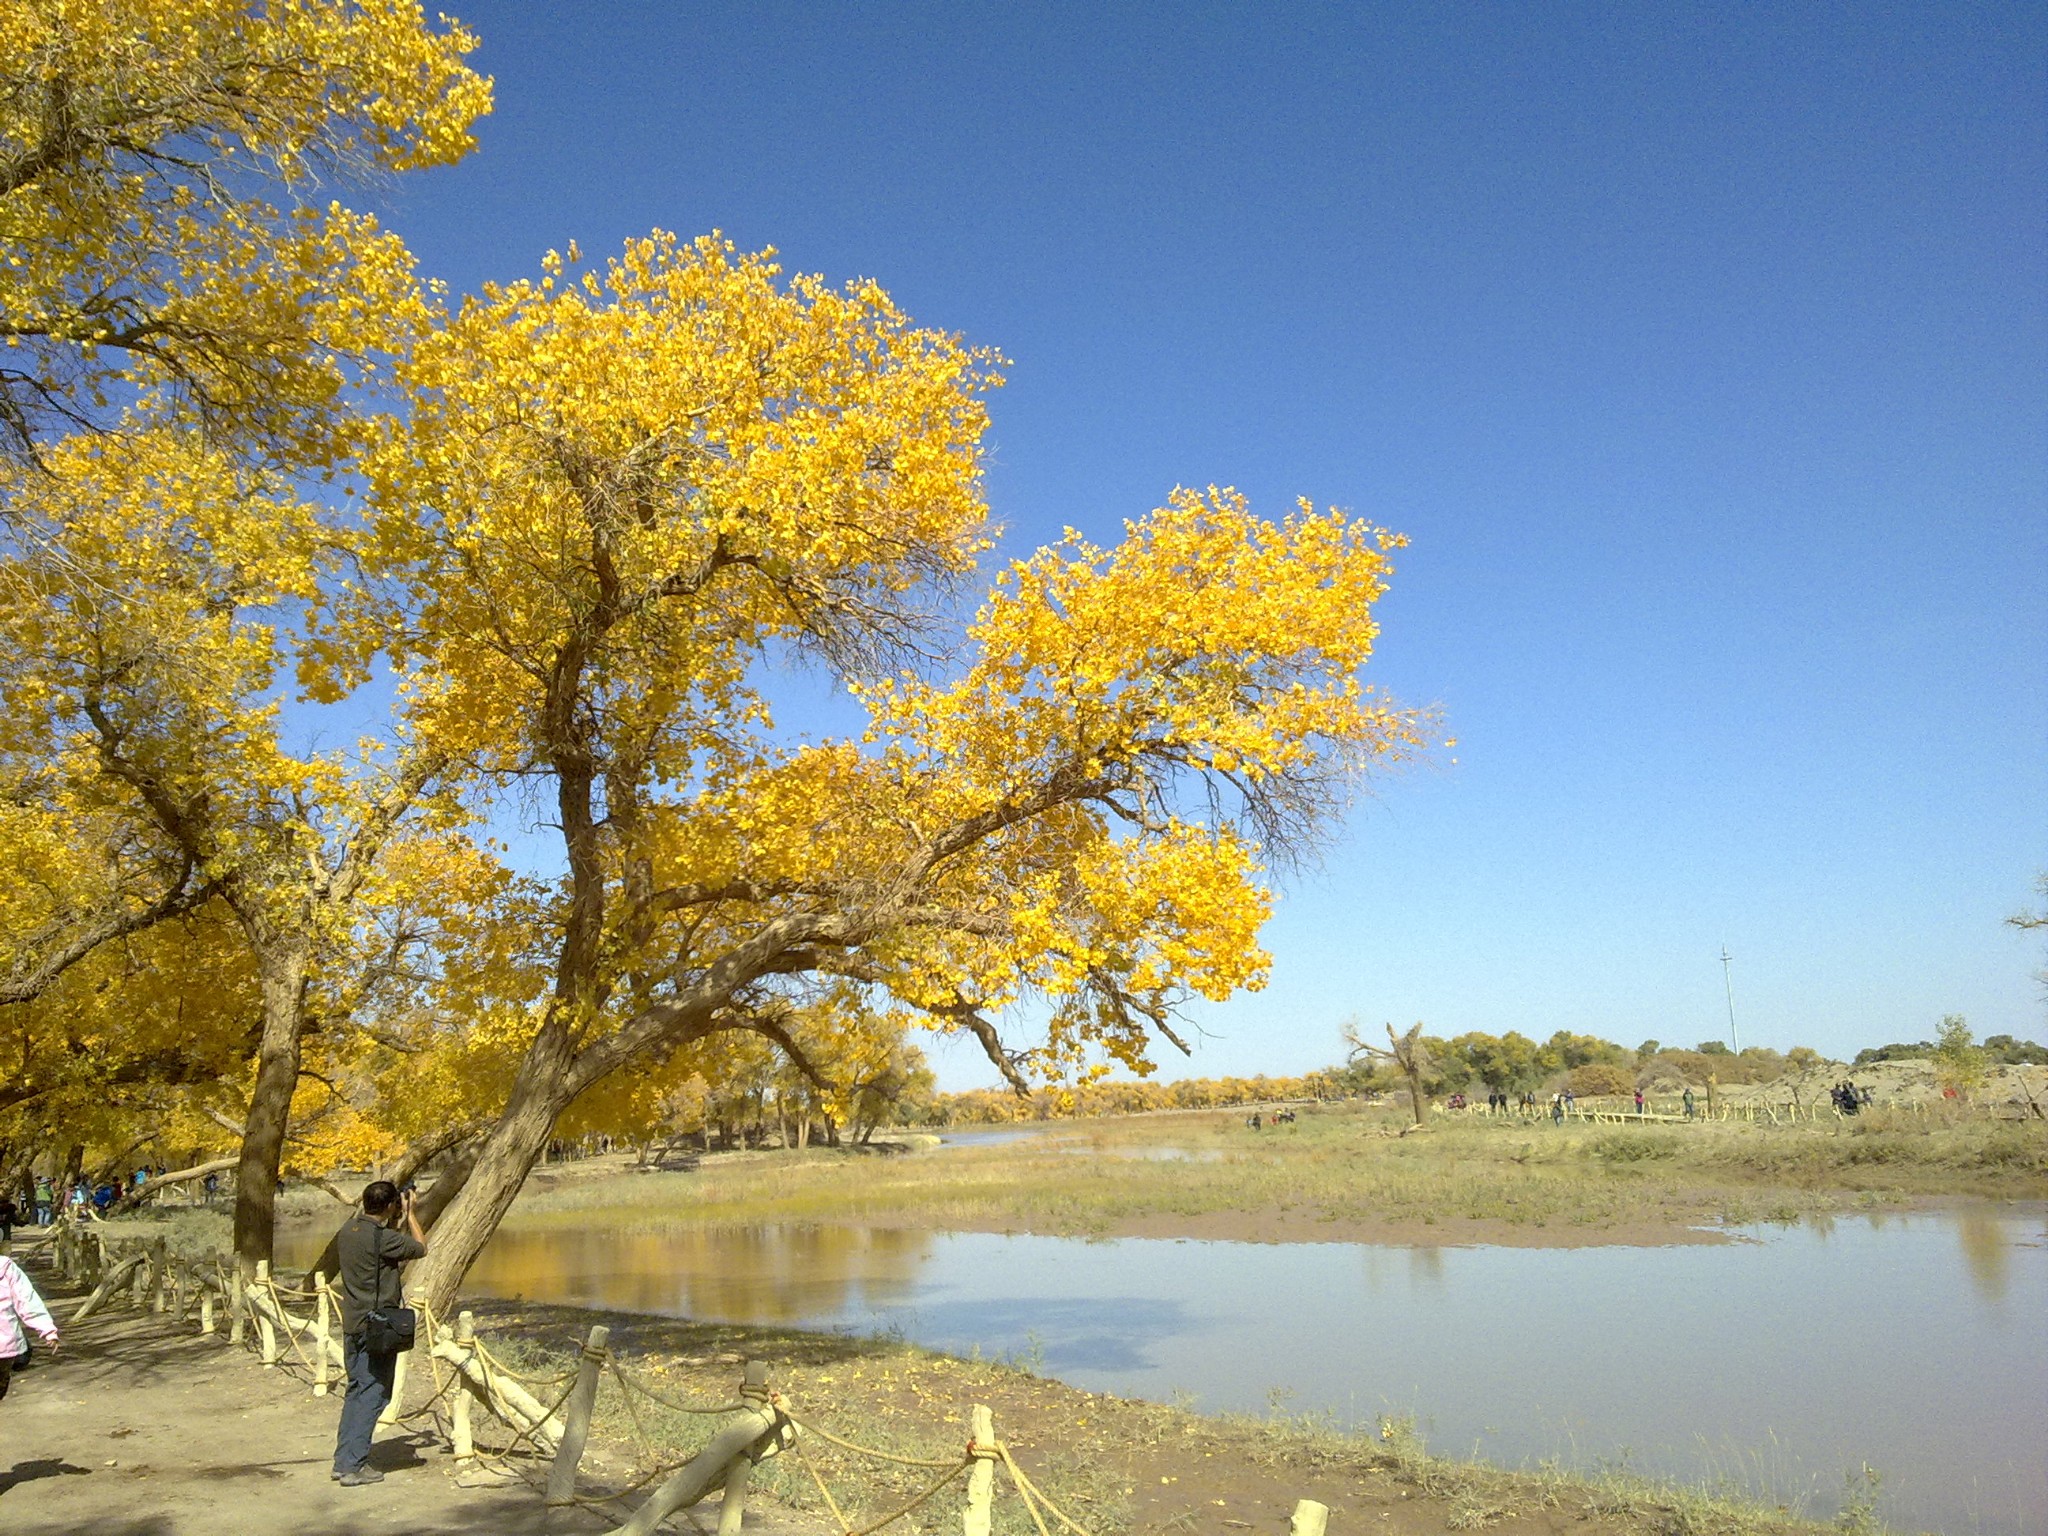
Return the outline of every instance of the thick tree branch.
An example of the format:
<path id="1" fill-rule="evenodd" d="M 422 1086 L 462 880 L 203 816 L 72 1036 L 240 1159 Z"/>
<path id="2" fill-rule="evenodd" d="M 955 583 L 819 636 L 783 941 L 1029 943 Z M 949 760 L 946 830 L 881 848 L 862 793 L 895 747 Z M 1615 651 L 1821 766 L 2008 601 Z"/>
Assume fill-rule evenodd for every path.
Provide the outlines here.
<path id="1" fill-rule="evenodd" d="M 139 933 L 163 921 L 198 908 L 215 893 L 210 883 L 191 884 L 195 864 L 188 851 L 175 880 L 162 896 L 142 909 L 110 916 L 78 932 L 24 973 L 19 973 L 0 984 L 0 1006 L 29 1001 L 40 995 L 70 968 L 107 943 Z"/>

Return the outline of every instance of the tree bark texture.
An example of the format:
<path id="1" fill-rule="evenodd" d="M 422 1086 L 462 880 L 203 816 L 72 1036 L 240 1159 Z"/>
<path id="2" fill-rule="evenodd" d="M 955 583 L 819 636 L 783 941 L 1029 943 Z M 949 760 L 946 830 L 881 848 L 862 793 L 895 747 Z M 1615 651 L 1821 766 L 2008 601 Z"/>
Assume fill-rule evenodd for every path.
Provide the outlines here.
<path id="1" fill-rule="evenodd" d="M 257 1262 L 271 1260 L 274 1238 L 276 1189 L 301 1060 L 301 1038 L 305 1016 L 305 988 L 310 962 L 307 944 L 296 938 L 263 946 L 258 956 L 263 1022 L 255 1077 L 236 1170 L 237 1190 L 233 1228 L 234 1258 L 245 1275 L 253 1274 Z"/>

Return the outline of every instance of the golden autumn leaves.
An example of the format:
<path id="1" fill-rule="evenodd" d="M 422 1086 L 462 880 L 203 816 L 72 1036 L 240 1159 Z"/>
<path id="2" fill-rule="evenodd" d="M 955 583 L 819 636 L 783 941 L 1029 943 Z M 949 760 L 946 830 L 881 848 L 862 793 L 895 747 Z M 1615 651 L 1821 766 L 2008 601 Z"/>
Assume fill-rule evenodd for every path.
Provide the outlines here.
<path id="1" fill-rule="evenodd" d="M 396 171 L 460 158 L 491 88 L 462 63 L 474 39 L 404 3 L 0 0 L 0 245 L 15 277 L 0 300 L 0 333 L 25 361 L 0 377 L 17 451 L 4 462 L 0 758 L 53 824 L 127 825 L 131 866 L 229 909 L 208 936 L 232 1006 L 262 1014 L 246 1146 L 325 1115 L 324 1155 L 364 1158 L 453 1132 L 479 1148 L 476 1175 L 438 1228 L 430 1289 L 457 1277 L 570 1107 L 644 1117 L 673 1085 L 718 1072 L 720 1039 L 766 1041 L 849 1083 L 886 1069 L 908 1023 L 975 1031 L 1007 1073 L 1069 1074 L 1102 1053 L 1142 1069 L 1180 1001 L 1260 984 L 1267 864 L 1300 855 L 1333 827 L 1352 774 L 1423 748 L 1432 727 L 1360 683 L 1397 537 L 1307 502 L 1274 521 L 1228 490 L 1178 491 L 1103 549 L 1076 535 L 1003 568 L 971 619 L 955 606 L 996 539 L 982 489 L 982 443 L 1001 359 L 907 319 L 877 284 L 784 275 L 770 255 L 657 232 L 596 263 L 574 250 L 458 301 L 419 279 L 398 237 L 341 208 L 294 201 L 315 166 Z M 814 740 L 777 726 L 774 693 L 793 660 L 836 670 L 868 723 Z M 523 872 L 483 829 L 522 814 L 560 840 Z M 1010 1052 L 992 1020 L 1012 1008 L 1034 1038 Z M 63 918 L 59 900 L 17 920 L 13 940 Z M 315 1051 L 330 1089 L 307 1097 L 301 1048 Z M 235 1062 L 234 1029 L 213 1025 L 211 1059 Z M 358 741 L 308 727 L 337 709 Z"/>
<path id="2" fill-rule="evenodd" d="M 336 405 L 421 318 L 419 289 L 406 248 L 368 217 L 309 195 L 320 181 L 451 163 L 473 148 L 472 125 L 490 107 L 490 84 L 462 62 L 476 40 L 458 27 L 432 28 L 410 0 L 281 0 L 255 8 L 234 0 L 3 0 L 0 12 L 0 244 L 8 279 L 0 288 L 0 334 L 6 340 L 0 414 L 19 448 L 49 432 L 108 422 L 135 407 L 172 405 L 217 436 L 266 446 L 297 462 L 331 460 Z"/>

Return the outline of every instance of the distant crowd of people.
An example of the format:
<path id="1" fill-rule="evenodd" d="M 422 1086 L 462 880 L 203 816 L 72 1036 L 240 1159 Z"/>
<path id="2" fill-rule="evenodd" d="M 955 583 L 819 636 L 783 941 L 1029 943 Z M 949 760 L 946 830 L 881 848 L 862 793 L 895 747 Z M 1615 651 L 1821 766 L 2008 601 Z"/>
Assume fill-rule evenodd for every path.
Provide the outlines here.
<path id="1" fill-rule="evenodd" d="M 1492 1090 L 1487 1094 L 1485 1102 L 1488 1113 L 1499 1114 L 1518 1112 L 1534 1115 L 1537 1111 L 1537 1101 L 1533 1092 L 1524 1090 L 1519 1096 L 1503 1090 Z M 1554 1123 L 1560 1123 L 1577 1109 L 1576 1093 L 1566 1085 L 1552 1094 L 1548 1106 L 1548 1114 Z M 1475 1102 L 1464 1092 L 1450 1094 L 1443 1105 L 1446 1110 L 1459 1111 L 1477 1108 Z M 1689 1086 L 1683 1090 L 1681 1101 L 1684 1118 L 1690 1120 L 1697 1117 L 1697 1103 L 1694 1092 Z M 1644 1090 L 1637 1088 L 1633 1094 L 1634 1113 L 1639 1116 L 1648 1116 L 1652 1111 Z"/>
<path id="2" fill-rule="evenodd" d="M 165 1171 L 160 1165 L 145 1165 L 134 1170 L 124 1181 L 54 1180 L 48 1176 L 37 1176 L 31 1190 L 24 1190 L 25 1204 L 17 1202 L 11 1193 L 0 1194 L 0 1240 L 5 1240 L 14 1225 L 50 1226 L 65 1210 L 82 1214 L 89 1210 L 103 1214 L 126 1194 L 131 1199 L 139 1198 L 152 1180 L 163 1178 Z M 200 1183 L 205 1200 L 210 1203 L 220 1196 L 223 1186 L 219 1173 L 208 1172 Z"/>

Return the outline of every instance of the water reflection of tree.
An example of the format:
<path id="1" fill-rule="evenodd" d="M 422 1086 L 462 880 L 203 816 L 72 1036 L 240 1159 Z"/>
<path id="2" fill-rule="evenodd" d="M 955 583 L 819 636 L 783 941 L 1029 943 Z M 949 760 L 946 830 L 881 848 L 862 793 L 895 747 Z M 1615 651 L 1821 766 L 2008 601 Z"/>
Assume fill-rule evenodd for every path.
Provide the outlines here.
<path id="1" fill-rule="evenodd" d="M 855 1301 L 876 1309 L 903 1298 L 932 1249 L 931 1233 L 846 1226 L 675 1226 L 581 1233 L 501 1231 L 479 1262 L 473 1278 L 483 1288 L 503 1295 L 748 1324 L 785 1323 L 844 1315 Z"/>
<path id="2" fill-rule="evenodd" d="M 1418 1286 L 1433 1289 L 1441 1289 L 1444 1281 L 1444 1265 L 1443 1248 L 1434 1245 L 1410 1247 L 1408 1251 L 1410 1275 Z"/>
<path id="3" fill-rule="evenodd" d="M 1965 1212 L 1958 1215 L 1957 1230 L 1965 1262 L 1981 1298 L 1988 1302 L 2000 1302 L 2005 1298 L 2009 1285 L 2011 1258 L 2011 1245 L 2001 1223 L 1995 1215 L 1987 1212 Z"/>

